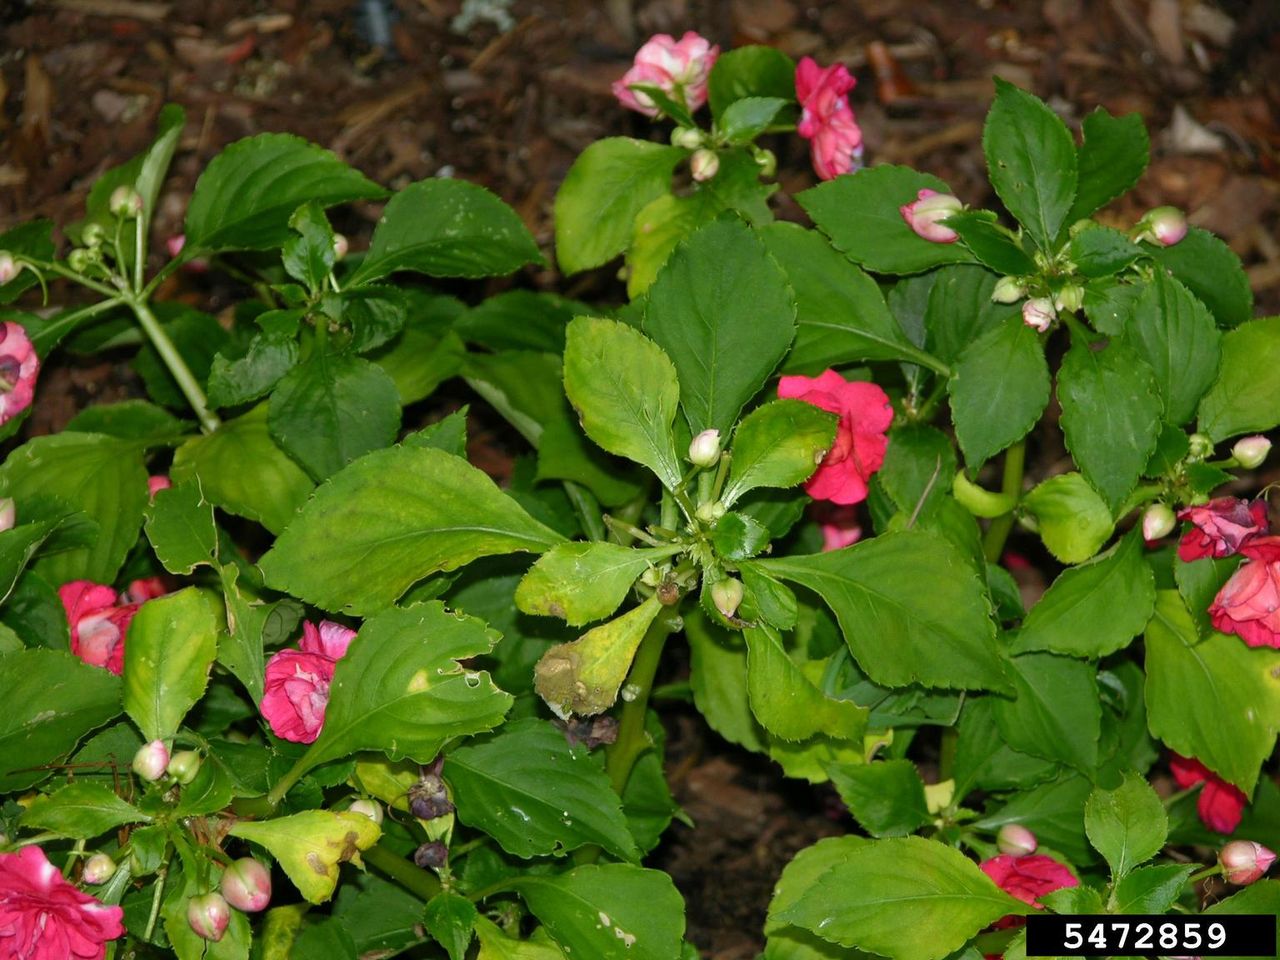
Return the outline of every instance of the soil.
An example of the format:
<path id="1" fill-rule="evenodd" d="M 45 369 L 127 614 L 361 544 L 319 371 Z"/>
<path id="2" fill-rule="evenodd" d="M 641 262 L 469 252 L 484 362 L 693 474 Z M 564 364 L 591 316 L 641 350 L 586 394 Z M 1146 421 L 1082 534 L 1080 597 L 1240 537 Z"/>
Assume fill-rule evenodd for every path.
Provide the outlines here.
<path id="1" fill-rule="evenodd" d="M 554 192 L 575 157 L 589 143 L 605 135 L 661 136 L 644 118 L 618 108 L 608 91 L 639 44 L 652 33 L 697 30 L 723 46 L 769 43 L 792 55 L 846 63 L 860 80 L 852 101 L 865 133 L 868 161 L 912 164 L 943 177 L 967 203 L 989 206 L 979 139 L 995 74 L 1036 91 L 1074 127 L 1094 105 L 1143 115 L 1152 135 L 1153 163 L 1139 187 L 1105 214 L 1125 227 L 1149 207 L 1171 203 L 1226 239 L 1247 267 L 1261 315 L 1280 313 L 1280 87 L 1280 5 L 1271 0 L 1211 3 L 1194 0 L 810 0 L 493 0 L 465 5 L 510 18 L 459 24 L 463 0 L 170 0 L 0 0 L 0 230 L 39 215 L 63 225 L 75 219 L 93 179 L 146 145 L 162 104 L 180 102 L 189 118 L 157 220 L 159 236 L 177 235 L 195 177 L 227 142 L 263 131 L 289 131 L 323 144 L 380 182 L 396 187 L 431 176 L 455 176 L 486 185 L 514 206 L 550 256 Z M 687 715 L 672 719 L 672 786 L 699 827 L 676 827 L 657 855 L 689 901 L 689 937 L 710 957 L 726 960 L 754 957 L 771 885 L 790 854 L 820 837 L 850 829 L 826 793 L 782 780 L 767 762 L 731 748 Z M 123 365 L 99 360 L 52 362 L 42 380 L 40 412 L 29 431 L 54 430 L 85 404 L 130 395 L 138 386 Z M 491 283 L 476 295 L 518 284 L 590 300 L 621 301 L 624 292 L 609 268 L 567 279 L 550 268 Z M 787 195 L 813 183 L 802 140 L 775 142 Z M 493 416 L 483 421 L 489 449 L 475 451 L 494 474 L 504 473 L 507 439 Z M 358 247 L 366 241 L 379 209 L 364 205 L 336 223 Z M 218 290 L 172 290 L 218 310 Z M 784 199 L 778 214 L 799 220 L 799 208 Z"/>

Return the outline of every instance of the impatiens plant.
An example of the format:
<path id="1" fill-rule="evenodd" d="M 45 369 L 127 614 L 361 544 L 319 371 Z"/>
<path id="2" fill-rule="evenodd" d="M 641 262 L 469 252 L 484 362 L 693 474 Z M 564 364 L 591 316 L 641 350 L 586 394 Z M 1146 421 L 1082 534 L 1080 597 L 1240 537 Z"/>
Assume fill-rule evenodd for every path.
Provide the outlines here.
<path id="1" fill-rule="evenodd" d="M 154 256 L 151 219 L 184 118 L 171 108 L 151 149 L 101 178 L 62 249 L 45 222 L 0 234 L 0 300 L 24 304 L 0 316 L 0 421 L 18 431 L 50 351 L 130 350 L 149 398 L 87 408 L 62 431 L 14 447 L 0 477 L 0 791 L 0 948 L 39 958 L 174 954 L 181 960 L 390 956 L 485 960 L 688 960 L 683 899 L 668 876 L 643 864 L 678 811 L 663 774 L 662 680 L 668 698 L 686 696 L 720 737 L 773 759 L 787 776 L 836 790 L 857 829 L 806 848 L 782 871 L 767 914 L 765 960 L 1025 955 L 1027 915 L 1280 913 L 1280 882 L 1264 879 L 1280 840 L 1280 792 L 1265 772 L 1280 726 L 1280 556 L 1263 499 L 1244 501 L 1221 490 L 1265 462 L 1280 415 L 1280 320 L 1256 319 L 1240 263 L 1221 241 L 1162 207 L 1127 228 L 1105 209 L 1141 177 L 1148 143 L 1139 118 L 1089 114 L 1081 142 L 1035 97 L 999 80 L 982 141 L 1000 211 L 980 209 L 928 174 L 863 160 L 848 71 L 753 46 L 726 52 L 689 33 L 650 40 L 614 91 L 623 106 L 676 124 L 670 144 L 611 137 L 586 149 L 556 197 L 556 259 L 567 274 L 623 258 L 630 303 L 607 308 L 514 288 L 482 301 L 464 280 L 509 274 L 543 257 L 514 212 L 481 187 L 437 178 L 390 193 L 313 144 L 269 133 L 233 144 L 212 160 L 193 191 L 182 235 Z M 420 403 L 455 375 L 510 426 L 519 452 L 505 488 L 467 462 L 466 416 Z M 821 185 L 796 197 L 812 227 L 773 219 L 775 158 L 761 137 L 805 137 Z M 221 319 L 159 299 L 169 277 L 198 262 L 234 281 L 240 299 Z M 330 226 L 349 202 L 386 202 L 366 251 L 356 250 Z M 1054 575 L 1041 596 L 1023 592 L 1015 575 L 1036 565 Z"/>

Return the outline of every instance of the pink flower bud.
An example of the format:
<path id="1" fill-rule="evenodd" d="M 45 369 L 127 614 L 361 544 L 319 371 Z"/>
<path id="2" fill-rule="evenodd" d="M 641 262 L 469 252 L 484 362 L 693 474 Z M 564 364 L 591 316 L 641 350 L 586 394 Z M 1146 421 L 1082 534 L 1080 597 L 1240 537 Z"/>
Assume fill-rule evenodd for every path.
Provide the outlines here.
<path id="1" fill-rule="evenodd" d="M 12 280 L 20 273 L 23 268 L 23 264 L 16 261 L 12 254 L 7 251 L 0 251 L 0 285 L 6 284 Z"/>
<path id="2" fill-rule="evenodd" d="M 173 754 L 166 767 L 166 772 L 180 785 L 188 785 L 194 780 L 201 766 L 201 757 L 196 751 L 184 750 Z"/>
<path id="3" fill-rule="evenodd" d="M 1140 222 L 1137 239 L 1150 241 L 1166 246 L 1171 246 L 1181 241 L 1188 233 L 1188 224 L 1183 212 L 1171 206 L 1162 206 L 1149 211 Z"/>
<path id="4" fill-rule="evenodd" d="M 165 241 L 165 248 L 171 258 L 177 257 L 181 252 L 185 244 L 185 234 L 176 234 L 168 237 Z"/>
<path id="5" fill-rule="evenodd" d="M 220 941 L 230 920 L 230 909 L 226 900 L 219 893 L 209 893 L 199 897 L 193 897 L 188 901 L 187 916 L 191 929 L 203 939 L 214 942 Z"/>
<path id="6" fill-rule="evenodd" d="M 720 435 L 717 429 L 709 429 L 701 432 L 691 440 L 687 458 L 695 465 L 704 468 L 714 466 L 720 459 Z"/>
<path id="7" fill-rule="evenodd" d="M 127 219 L 135 218 L 142 213 L 144 204 L 143 199 L 136 189 L 131 186 L 121 185 L 114 189 L 109 198 L 108 207 L 112 214 Z"/>
<path id="8" fill-rule="evenodd" d="M 714 178 L 719 169 L 720 161 L 715 151 L 707 149 L 698 149 L 691 158 L 691 174 L 693 179 L 698 182 L 704 182 Z"/>
<path id="9" fill-rule="evenodd" d="M 1232 448 L 1232 455 L 1243 468 L 1253 469 L 1261 465 L 1268 455 L 1272 445 L 1270 440 L 1260 434 L 1240 439 Z"/>
<path id="10" fill-rule="evenodd" d="M 132 770 L 142 779 L 148 781 L 157 781 L 165 774 L 170 758 L 170 753 L 163 741 L 157 739 L 143 745 L 137 752 L 132 762 Z"/>
<path id="11" fill-rule="evenodd" d="M 1056 312 L 1053 302 L 1047 298 L 1033 298 L 1025 302 L 1022 309 L 1023 323 L 1041 332 L 1046 331 L 1056 318 Z"/>
<path id="12" fill-rule="evenodd" d="M 375 800 L 362 798 L 354 801 L 348 808 L 348 812 L 360 814 L 367 817 L 375 823 L 380 825 L 383 821 L 384 817 L 382 806 Z"/>
<path id="13" fill-rule="evenodd" d="M 234 861 L 224 872 L 220 887 L 222 895 L 230 905 L 245 912 L 255 912 L 263 910 L 270 903 L 272 890 L 271 878 L 268 869 L 255 859 L 247 857 Z"/>
<path id="14" fill-rule="evenodd" d="M 711 586 L 711 598 L 717 610 L 727 619 L 732 618 L 737 611 L 744 595 L 744 587 L 741 581 L 733 578 L 724 578 Z"/>
<path id="15" fill-rule="evenodd" d="M 97 853 L 86 859 L 81 878 L 84 883 L 91 885 L 100 885 L 110 879 L 116 871 L 116 863 L 111 857 L 103 853 Z"/>
<path id="16" fill-rule="evenodd" d="M 147 485 L 150 498 L 154 499 L 157 493 L 162 490 L 171 488 L 172 483 L 169 477 L 165 475 L 153 475 L 148 477 Z"/>
<path id="17" fill-rule="evenodd" d="M 1002 826 L 997 835 L 997 846 L 1001 853 L 1013 856 L 1026 856 L 1034 853 L 1038 846 L 1037 838 L 1031 830 L 1020 824 L 1009 823 Z"/>
<path id="18" fill-rule="evenodd" d="M 943 225 L 939 222 L 963 210 L 963 205 L 957 197 L 925 188 L 918 191 L 918 199 L 899 208 L 903 218 L 915 233 L 924 239 L 940 243 L 952 243 L 958 239 L 958 234 L 953 230 Z"/>
<path id="19" fill-rule="evenodd" d="M 333 247 L 335 259 L 340 261 L 345 258 L 349 250 L 349 242 L 345 235 L 336 232 L 333 236 Z"/>
<path id="20" fill-rule="evenodd" d="M 1236 840 L 1227 843 L 1221 850 L 1218 857 L 1225 880 L 1236 885 L 1249 885 L 1262 877 L 1276 859 L 1276 853 L 1254 841 Z"/>
<path id="21" fill-rule="evenodd" d="M 1145 541 L 1152 542 L 1160 539 L 1172 532 L 1176 524 L 1176 516 L 1171 508 L 1163 503 L 1156 503 L 1148 507 L 1143 516 L 1142 525 L 1142 533 Z"/>
<path id="22" fill-rule="evenodd" d="M 16 523 L 16 508 L 15 501 L 11 498 L 0 498 L 0 533 L 13 528 Z"/>
<path id="23" fill-rule="evenodd" d="M 1017 277 L 1002 277 L 994 286 L 991 298 L 993 302 L 1008 304 L 1014 303 L 1026 296 L 1027 290 L 1026 286 Z"/>

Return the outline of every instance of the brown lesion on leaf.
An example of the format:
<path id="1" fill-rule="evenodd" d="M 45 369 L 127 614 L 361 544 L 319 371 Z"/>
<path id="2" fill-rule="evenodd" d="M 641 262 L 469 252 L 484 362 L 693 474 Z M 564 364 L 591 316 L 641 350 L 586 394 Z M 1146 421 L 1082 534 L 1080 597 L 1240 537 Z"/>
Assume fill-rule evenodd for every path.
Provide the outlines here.
<path id="1" fill-rule="evenodd" d="M 330 865 L 325 862 L 317 853 L 313 852 L 308 854 L 305 858 L 308 866 L 319 876 L 326 877 L 330 877 Z"/>

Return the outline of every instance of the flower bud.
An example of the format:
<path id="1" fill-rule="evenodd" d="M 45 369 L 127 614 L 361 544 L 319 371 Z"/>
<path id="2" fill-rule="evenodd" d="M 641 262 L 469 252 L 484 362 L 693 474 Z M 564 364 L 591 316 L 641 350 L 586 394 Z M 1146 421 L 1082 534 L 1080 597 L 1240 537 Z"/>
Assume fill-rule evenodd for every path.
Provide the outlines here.
<path id="1" fill-rule="evenodd" d="M 116 873 L 116 863 L 111 857 L 103 853 L 95 853 L 86 860 L 81 878 L 84 883 L 91 885 L 99 885 L 106 882 Z"/>
<path id="2" fill-rule="evenodd" d="M 0 251 L 0 285 L 6 284 L 12 280 L 20 273 L 23 268 L 23 264 L 16 261 L 12 254 L 7 251 Z"/>
<path id="3" fill-rule="evenodd" d="M 1201 460 L 1213 453 L 1214 445 L 1212 440 L 1207 436 L 1201 433 L 1194 433 L 1189 438 L 1189 457 L 1194 460 Z"/>
<path id="4" fill-rule="evenodd" d="M 705 468 L 713 466 L 717 463 L 720 457 L 720 435 L 718 429 L 707 429 L 695 436 L 691 442 L 688 453 L 688 458 L 694 465 Z"/>
<path id="5" fill-rule="evenodd" d="M 1077 284 L 1067 284 L 1057 294 L 1054 302 L 1055 308 L 1059 311 L 1075 312 L 1081 309 L 1084 299 L 1084 288 Z"/>
<path id="6" fill-rule="evenodd" d="M 414 864 L 423 869 L 439 869 L 445 866 L 448 860 L 448 848 L 444 843 L 437 841 L 432 841 L 423 844 L 416 850 L 413 856 Z"/>
<path id="7" fill-rule="evenodd" d="M 1224 845 L 1219 854 L 1219 863 L 1223 870 L 1223 876 L 1230 883 L 1241 886 L 1251 884 L 1263 876 L 1276 859 L 1276 854 L 1269 849 L 1253 841 L 1235 840 Z"/>
<path id="8" fill-rule="evenodd" d="M 1006 304 L 1012 304 L 1026 296 L 1027 288 L 1018 277 L 1007 276 L 999 279 L 996 284 L 991 295 L 991 301 Z"/>
<path id="9" fill-rule="evenodd" d="M 776 174 L 777 168 L 777 156 L 770 150 L 762 148 L 756 148 L 754 155 L 754 159 L 760 169 L 760 175 L 766 177 L 772 177 Z"/>
<path id="10" fill-rule="evenodd" d="M 1188 233 L 1188 224 L 1184 213 L 1175 207 L 1163 206 L 1149 211 L 1138 224 L 1139 232 L 1136 239 L 1154 242 L 1164 246 L 1171 246 L 1181 241 Z"/>
<path id="11" fill-rule="evenodd" d="M 1045 332 L 1056 318 L 1056 311 L 1053 303 L 1048 298 L 1032 298 L 1023 303 L 1022 314 L 1024 323 L 1040 332 Z"/>
<path id="12" fill-rule="evenodd" d="M 168 237 L 165 241 L 165 247 L 167 252 L 171 258 L 178 257 L 185 245 L 185 234 L 176 234 Z"/>
<path id="13" fill-rule="evenodd" d="M 333 236 L 333 247 L 335 259 L 339 261 L 345 258 L 349 250 L 349 241 L 342 233 L 335 233 Z"/>
<path id="14" fill-rule="evenodd" d="M 384 818 L 382 806 L 375 800 L 362 798 L 353 801 L 349 807 L 348 812 L 360 814 L 367 817 L 375 823 L 381 825 Z"/>
<path id="15" fill-rule="evenodd" d="M 143 745 L 137 752 L 132 762 L 132 770 L 142 779 L 148 781 L 156 781 L 164 775 L 170 759 L 169 751 L 164 742 L 158 739 Z"/>
<path id="16" fill-rule="evenodd" d="M 1142 533 L 1144 540 L 1149 543 L 1160 539 L 1172 532 L 1176 524 L 1176 517 L 1173 510 L 1167 505 L 1163 503 L 1155 503 L 1148 507 L 1143 515 L 1142 524 Z"/>
<path id="17" fill-rule="evenodd" d="M 16 523 L 16 508 L 15 501 L 11 498 L 0 498 L 0 533 L 13 528 Z"/>
<path id="18" fill-rule="evenodd" d="M 1013 856 L 1025 856 L 1034 853 L 1038 846 L 1037 838 L 1031 830 L 1020 824 L 1009 823 L 1002 826 L 997 835 L 997 846 L 1001 853 Z"/>
<path id="19" fill-rule="evenodd" d="M 1270 440 L 1260 434 L 1240 439 L 1232 448 L 1232 455 L 1243 468 L 1253 469 L 1261 465 L 1268 455 L 1272 445 Z"/>
<path id="20" fill-rule="evenodd" d="M 715 151 L 708 149 L 698 149 L 691 158 L 691 171 L 693 179 L 698 182 L 704 182 L 714 178 L 719 169 L 720 161 Z"/>
<path id="21" fill-rule="evenodd" d="M 727 619 L 733 618 L 743 598 L 744 588 L 742 581 L 732 578 L 724 578 L 711 586 L 711 598 L 717 610 Z"/>
<path id="22" fill-rule="evenodd" d="M 100 247 L 106 237 L 105 230 L 101 224 L 97 223 L 90 223 L 85 226 L 81 232 L 81 241 L 86 247 L 95 248 Z"/>
<path id="23" fill-rule="evenodd" d="M 166 767 L 166 772 L 180 785 L 188 785 L 194 780 L 201 766 L 201 757 L 196 751 L 184 750 L 173 754 Z"/>
<path id="24" fill-rule="evenodd" d="M 121 185 L 114 189 L 109 198 L 108 205 L 112 214 L 127 219 L 131 219 L 141 214 L 143 207 L 143 199 L 136 189 L 131 186 Z"/>
<path id="25" fill-rule="evenodd" d="M 722 501 L 707 501 L 697 506 L 695 510 L 695 517 L 702 522 L 710 524 L 720 519 L 727 511 Z"/>
<path id="26" fill-rule="evenodd" d="M 235 861 L 224 871 L 220 885 L 221 893 L 227 903 L 243 912 L 257 912 L 265 909 L 271 900 L 272 886 L 269 870 L 258 861 L 249 856 Z"/>
<path id="27" fill-rule="evenodd" d="M 926 188 L 919 191 L 916 200 L 899 208 L 901 215 L 911 229 L 919 236 L 932 242 L 951 243 L 958 239 L 957 232 L 939 223 L 964 209 L 962 202 L 953 195 L 940 193 Z"/>
<path id="28" fill-rule="evenodd" d="M 686 149 L 695 150 L 703 144 L 703 132 L 695 128 L 677 127 L 672 132 L 670 138 L 672 145 Z"/>
<path id="29" fill-rule="evenodd" d="M 214 942 L 220 941 L 224 934 L 230 919 L 230 909 L 226 900 L 219 893 L 209 893 L 202 896 L 192 898 L 188 901 L 187 912 L 187 919 L 192 930 L 203 939 Z"/>
<path id="30" fill-rule="evenodd" d="M 423 820 L 431 820 L 453 813 L 456 808 L 449 798 L 446 785 L 438 774 L 427 772 L 421 778 L 409 791 L 409 799 L 410 809 L 414 816 Z"/>
<path id="31" fill-rule="evenodd" d="M 88 268 L 98 259 L 94 256 L 94 252 L 86 248 L 75 248 L 70 251 L 67 257 L 67 263 L 70 269 L 75 272 L 81 274 L 87 273 Z"/>

